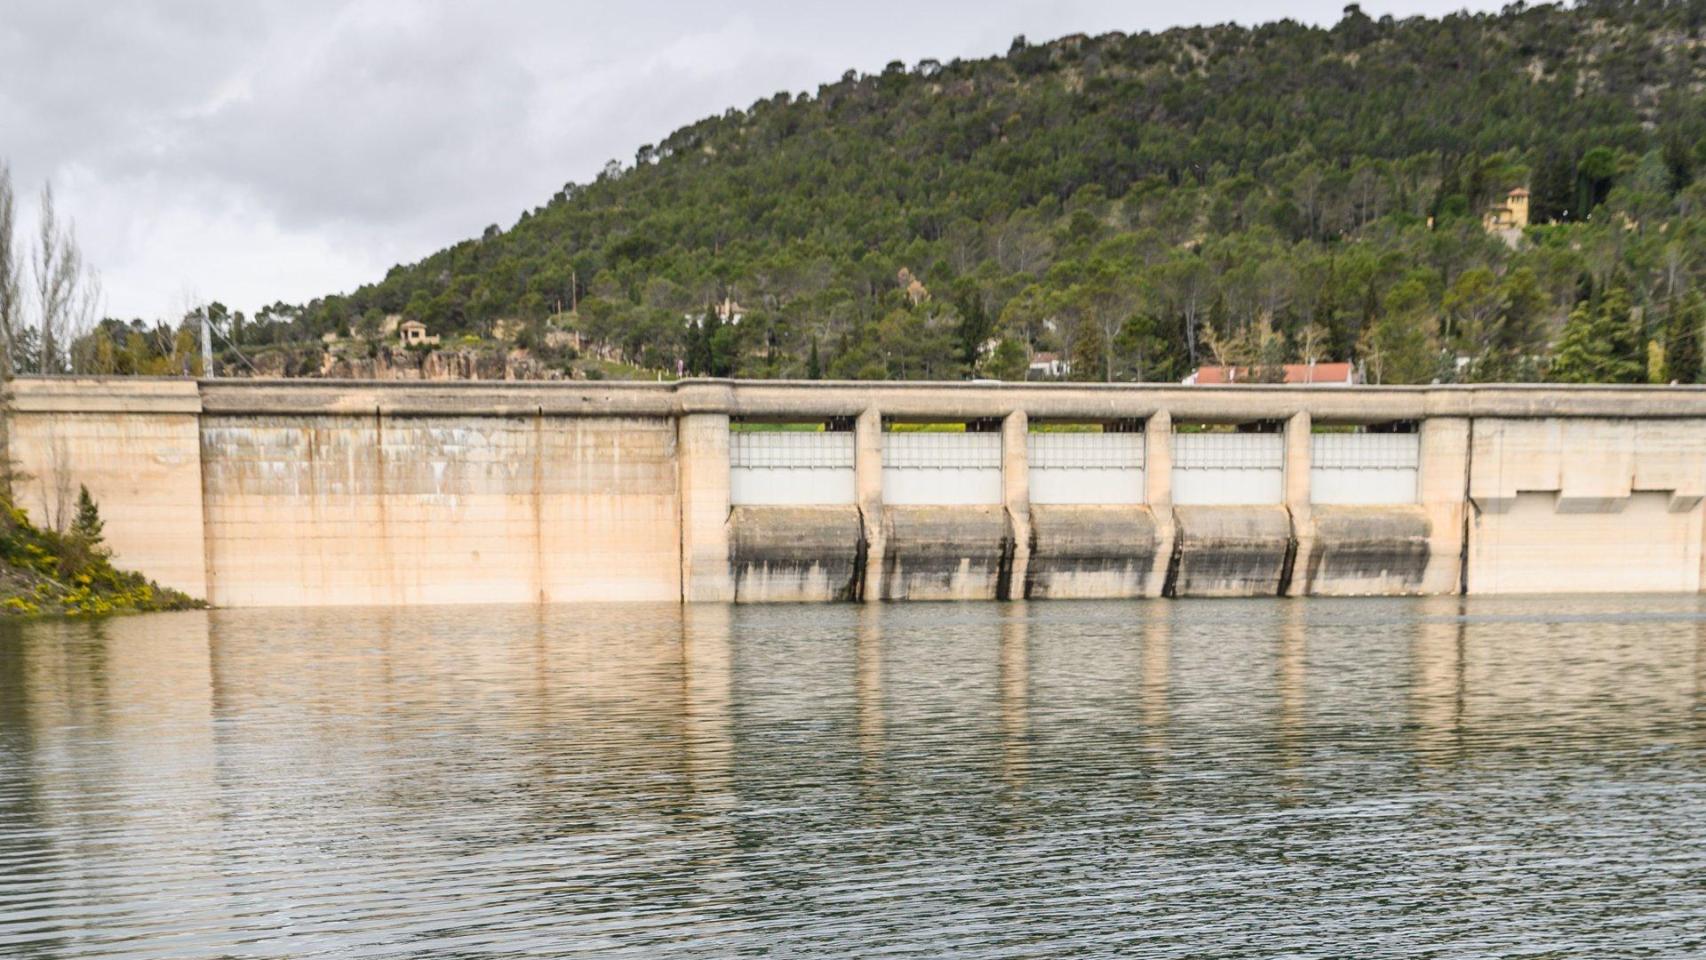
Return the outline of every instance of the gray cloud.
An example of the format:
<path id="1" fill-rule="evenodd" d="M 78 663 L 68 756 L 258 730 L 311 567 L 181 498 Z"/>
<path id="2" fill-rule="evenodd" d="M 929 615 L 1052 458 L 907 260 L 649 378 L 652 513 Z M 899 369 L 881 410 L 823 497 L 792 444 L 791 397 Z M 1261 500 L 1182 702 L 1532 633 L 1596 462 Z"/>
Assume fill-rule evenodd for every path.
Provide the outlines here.
<path id="1" fill-rule="evenodd" d="M 275 299 L 300 300 L 377 279 L 392 262 L 415 258 L 541 203 L 566 181 L 590 179 L 609 158 L 625 159 L 684 123 L 785 90 L 813 90 L 851 68 L 875 71 L 888 61 L 996 54 L 1019 32 L 1037 40 L 1072 32 L 1157 29 L 1179 23 L 1266 20 L 1282 14 L 1319 23 L 1336 20 L 1344 0 L 1291 0 L 1283 10 L 1248 0 L 1213 0 L 1190 7 L 1106 0 L 848 4 L 804 2 L 599 4 L 520 0 L 483 3 L 317 0 L 139 0 L 117 5 L 84 0 L 10 0 L 0 23 L 0 155 L 10 160 L 21 193 L 52 178 L 93 262 L 103 268 L 111 313 L 165 316 L 192 296 L 218 297 L 247 310 Z M 1442 13 L 1463 4 L 1414 0 L 1363 5 L 1372 13 Z"/>

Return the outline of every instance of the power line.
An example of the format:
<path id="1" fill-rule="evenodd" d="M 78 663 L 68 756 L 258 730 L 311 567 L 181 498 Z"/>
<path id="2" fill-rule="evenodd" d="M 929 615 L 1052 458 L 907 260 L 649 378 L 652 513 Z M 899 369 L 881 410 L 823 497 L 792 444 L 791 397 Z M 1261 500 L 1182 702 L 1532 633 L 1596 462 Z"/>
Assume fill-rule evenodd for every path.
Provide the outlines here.
<path id="1" fill-rule="evenodd" d="M 204 320 L 204 329 L 211 329 L 213 333 L 217 333 L 224 342 L 254 374 L 260 375 L 261 371 L 247 358 L 236 344 L 223 332 L 218 331 L 217 327 L 209 320 Z"/>

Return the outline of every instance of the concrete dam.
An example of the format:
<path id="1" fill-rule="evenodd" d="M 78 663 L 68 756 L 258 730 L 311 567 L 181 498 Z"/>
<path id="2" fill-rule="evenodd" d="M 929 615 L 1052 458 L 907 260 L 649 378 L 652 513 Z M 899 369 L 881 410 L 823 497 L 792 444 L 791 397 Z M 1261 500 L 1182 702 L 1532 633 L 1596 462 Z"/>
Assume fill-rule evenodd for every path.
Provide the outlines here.
<path id="1" fill-rule="evenodd" d="M 16 501 L 42 523 L 69 515 L 81 484 L 99 501 L 116 563 L 224 607 L 632 601 L 833 601 L 1581 592 L 1700 592 L 1704 586 L 1702 500 L 1706 492 L 1706 388 L 1472 386 L 1357 388 L 683 381 L 678 383 L 381 382 L 19 378 L 7 386 L 6 438 Z"/>

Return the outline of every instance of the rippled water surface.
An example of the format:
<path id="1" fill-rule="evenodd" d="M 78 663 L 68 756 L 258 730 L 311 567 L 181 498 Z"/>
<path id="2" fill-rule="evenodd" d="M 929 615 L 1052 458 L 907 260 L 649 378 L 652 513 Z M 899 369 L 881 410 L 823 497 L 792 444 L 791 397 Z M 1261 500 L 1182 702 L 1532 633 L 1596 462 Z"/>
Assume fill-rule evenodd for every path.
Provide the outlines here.
<path id="1" fill-rule="evenodd" d="M 1706 605 L 1690 597 L 748 607 L 569 607 L 175 614 L 0 630 L 0 957 L 800 956 L 1706 956 Z"/>

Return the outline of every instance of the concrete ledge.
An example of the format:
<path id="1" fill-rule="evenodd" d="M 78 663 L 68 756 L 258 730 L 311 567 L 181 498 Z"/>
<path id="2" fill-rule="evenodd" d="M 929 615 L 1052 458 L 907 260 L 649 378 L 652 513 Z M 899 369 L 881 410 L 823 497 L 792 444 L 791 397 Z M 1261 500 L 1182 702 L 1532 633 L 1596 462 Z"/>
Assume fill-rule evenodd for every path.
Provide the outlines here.
<path id="1" fill-rule="evenodd" d="M 1005 599 L 1013 544 L 1004 506 L 885 506 L 883 520 L 885 547 L 881 585 L 881 600 Z"/>
<path id="2" fill-rule="evenodd" d="M 200 394 L 205 410 L 220 413 L 331 413 L 378 412 L 393 415 L 527 415 L 670 416 L 694 412 L 777 418 L 852 416 L 871 408 L 896 417 L 963 419 L 998 418 L 1022 409 L 1034 419 L 1141 419 L 1165 409 L 1176 422 L 1233 422 L 1288 418 L 1306 412 L 1318 423 L 1365 423 L 1445 417 L 1674 419 L 1706 417 L 1706 387 L 1650 386 L 1465 385 L 1414 387 L 1223 386 L 896 382 L 892 383 L 689 380 L 675 382 L 401 381 L 280 380 L 23 377 L 14 381 L 10 391 L 19 409 L 104 410 L 148 396 Z"/>
<path id="3" fill-rule="evenodd" d="M 1424 577 L 1430 561 L 1430 525 L 1426 511 L 1420 506 L 1363 507 L 1359 506 L 1315 506 L 1314 513 L 1315 543 L 1306 570 L 1293 573 L 1304 580 L 1302 592 L 1307 595 L 1334 596 L 1380 595 L 1415 595 L 1424 593 Z"/>
<path id="4" fill-rule="evenodd" d="M 144 414 L 167 413 L 200 413 L 203 409 L 198 385 L 194 380 L 131 377 L 93 378 L 57 378 L 23 377 L 9 382 L 6 391 L 6 402 L 14 413 L 121 413 Z"/>
<path id="5" fill-rule="evenodd" d="M 641 382 L 351 381 L 293 379 L 289 380 L 203 381 L 201 387 L 205 411 L 220 414 L 381 414 L 389 416 L 674 416 L 685 411 L 674 394 L 673 385 Z M 727 412 L 723 410 L 696 409 L 688 412 Z"/>
<path id="6" fill-rule="evenodd" d="M 732 509 L 729 519 L 732 568 L 736 602 L 777 602 L 855 600 L 863 577 L 864 549 L 861 517 L 857 507 L 850 505 L 828 506 L 737 506 Z"/>
<path id="7" fill-rule="evenodd" d="M 1031 507 L 1031 554 L 1023 595 L 1027 598 L 1125 598 L 1145 596 L 1153 569 L 1158 536 L 1155 516 L 1147 507 L 1035 505 Z"/>
<path id="8" fill-rule="evenodd" d="M 701 402 L 711 402 L 710 386 L 725 390 L 730 414 L 756 417 L 851 416 L 874 406 L 893 418 L 996 419 L 1023 410 L 1033 419 L 1142 419 L 1166 410 L 1175 422 L 1228 423 L 1285 419 L 1308 412 L 1315 423 L 1357 424 L 1445 417 L 1570 418 L 1591 417 L 1670 419 L 1706 416 L 1706 387 L 1639 386 L 1467 385 L 1413 387 L 1343 387 L 1243 385 L 1214 386 L 927 382 L 854 383 L 845 382 L 685 381 L 670 386 L 687 394 L 703 390 Z"/>
<path id="9" fill-rule="evenodd" d="M 1023 410 L 1033 419 L 1142 419 L 1167 410 L 1175 422 L 1228 423 L 1285 419 L 1308 412 L 1316 423 L 1357 424 L 1444 417 L 1552 418 L 1556 417 L 1677 418 L 1706 416 L 1706 387 L 1637 386 L 1469 385 L 1411 387 L 1347 387 L 1240 385 L 1219 386 L 924 382 L 890 383 L 719 381 L 732 384 L 730 414 L 755 417 L 796 415 L 849 416 L 874 406 L 893 417 L 961 419 L 999 418 Z M 707 381 L 682 381 L 677 388 L 686 391 Z"/>
<path id="10" fill-rule="evenodd" d="M 1282 588 L 1287 560 L 1293 546 L 1289 513 L 1282 506 L 1176 506 L 1177 535 L 1174 564 L 1169 574 L 1172 596 L 1220 597 L 1277 596 Z"/>

